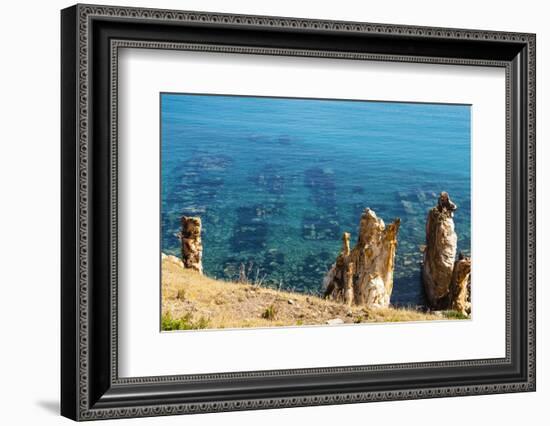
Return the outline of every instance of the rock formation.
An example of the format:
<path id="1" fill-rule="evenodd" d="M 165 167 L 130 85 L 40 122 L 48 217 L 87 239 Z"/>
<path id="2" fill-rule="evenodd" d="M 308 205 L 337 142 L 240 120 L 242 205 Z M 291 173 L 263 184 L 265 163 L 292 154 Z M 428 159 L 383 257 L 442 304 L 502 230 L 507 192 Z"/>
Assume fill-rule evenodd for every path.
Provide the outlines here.
<path id="1" fill-rule="evenodd" d="M 164 253 L 161 253 L 161 260 L 163 263 L 166 262 L 174 265 L 181 268 L 185 268 L 181 259 L 177 257 L 172 255 L 168 255 Z"/>
<path id="2" fill-rule="evenodd" d="M 446 309 L 449 303 L 449 293 L 453 272 L 457 247 L 457 236 L 455 232 L 454 225 L 453 216 L 457 206 L 451 201 L 449 195 L 445 192 L 441 192 L 438 202 L 439 204 L 430 210 L 427 218 L 426 229 L 426 247 L 424 252 L 424 256 L 422 274 L 425 291 L 428 303 L 432 309 Z"/>
<path id="3" fill-rule="evenodd" d="M 345 303 L 349 305 L 355 304 L 370 307 L 388 307 L 393 287 L 393 278 L 394 262 L 397 245 L 397 236 L 400 224 L 399 218 L 386 227 L 383 220 L 377 217 L 374 211 L 367 208 L 363 213 L 360 220 L 358 241 L 354 247 L 350 249 L 350 234 L 346 232 L 343 236 L 343 244 L 341 252 L 338 256 L 335 263 L 328 272 L 324 279 L 325 296 Z"/>
<path id="4" fill-rule="evenodd" d="M 198 217 L 192 217 L 182 216 L 181 221 L 181 231 L 179 235 L 181 242 L 181 251 L 183 263 L 186 268 L 192 269 L 197 271 L 201 274 L 203 273 L 202 258 L 202 250 L 203 252 L 201 237 L 201 219 Z"/>
<path id="5" fill-rule="evenodd" d="M 469 299 L 470 280 L 471 270 L 471 259 L 460 253 L 457 261 L 455 262 L 450 286 L 449 297 L 449 301 L 450 309 L 460 312 L 464 315 L 468 315 L 471 310 Z"/>

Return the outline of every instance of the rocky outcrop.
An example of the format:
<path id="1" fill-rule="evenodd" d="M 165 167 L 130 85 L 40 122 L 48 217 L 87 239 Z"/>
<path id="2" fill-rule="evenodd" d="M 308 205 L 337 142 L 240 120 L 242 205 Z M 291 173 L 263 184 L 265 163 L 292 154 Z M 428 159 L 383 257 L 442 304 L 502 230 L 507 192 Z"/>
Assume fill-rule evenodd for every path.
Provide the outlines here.
<path id="1" fill-rule="evenodd" d="M 457 207 L 451 200 L 449 196 L 446 192 L 441 192 L 437 205 L 430 210 L 427 218 L 426 229 L 426 247 L 424 252 L 424 256 L 422 274 L 425 292 L 429 306 L 433 309 L 446 309 L 449 302 L 449 294 L 455 261 L 457 246 L 457 237 L 454 224 L 453 215 Z"/>
<path id="2" fill-rule="evenodd" d="M 470 293 L 471 265 L 471 259 L 460 253 L 458 260 L 455 262 L 452 275 L 449 294 L 449 301 L 450 309 L 457 311 L 465 315 L 470 314 L 471 309 L 469 291 Z"/>
<path id="3" fill-rule="evenodd" d="M 201 274 L 203 273 L 202 258 L 202 252 L 203 250 L 201 236 L 201 219 L 198 217 L 192 217 L 182 216 L 181 221 L 181 229 L 180 233 L 182 261 L 185 268 L 196 270 Z"/>
<path id="4" fill-rule="evenodd" d="M 344 233 L 342 250 L 338 256 L 335 263 L 328 272 L 324 279 L 325 297 L 334 299 L 350 305 L 364 305 L 371 308 L 388 307 L 393 287 L 393 276 L 395 255 L 397 246 L 397 236 L 401 220 L 397 219 L 386 227 L 384 221 L 376 216 L 375 212 L 367 208 L 363 213 L 360 220 L 358 241 L 354 247 L 350 249 L 350 233 Z"/>
<path id="5" fill-rule="evenodd" d="M 185 268 L 181 259 L 175 256 L 166 254 L 165 253 L 161 253 L 161 260 L 163 263 L 169 263 L 181 268 Z"/>

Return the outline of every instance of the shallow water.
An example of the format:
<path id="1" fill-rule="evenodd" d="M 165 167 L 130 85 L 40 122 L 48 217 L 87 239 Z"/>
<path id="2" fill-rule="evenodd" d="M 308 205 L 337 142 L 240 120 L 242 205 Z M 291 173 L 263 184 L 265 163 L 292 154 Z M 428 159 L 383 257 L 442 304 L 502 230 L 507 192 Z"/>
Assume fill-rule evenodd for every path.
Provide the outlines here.
<path id="1" fill-rule="evenodd" d="M 183 215 L 201 216 L 203 223 L 203 262 L 206 275 L 226 279 L 236 279 L 240 264 L 246 264 L 251 276 L 263 278 L 265 284 L 314 294 L 320 291 L 322 279 L 340 250 L 342 232 L 349 231 L 355 241 L 360 215 L 365 207 L 370 207 L 387 223 L 400 216 L 402 223 L 399 233 L 392 304 L 417 305 L 424 303 L 420 274 L 422 254 L 419 247 L 425 243 L 425 221 L 429 209 L 435 205 L 440 191 L 447 191 L 458 206 L 455 216 L 459 250 L 470 253 L 470 106 L 461 105 L 423 104 L 352 101 L 293 99 L 202 95 L 163 94 L 161 98 L 161 210 L 162 250 L 179 256 L 179 218 Z"/>

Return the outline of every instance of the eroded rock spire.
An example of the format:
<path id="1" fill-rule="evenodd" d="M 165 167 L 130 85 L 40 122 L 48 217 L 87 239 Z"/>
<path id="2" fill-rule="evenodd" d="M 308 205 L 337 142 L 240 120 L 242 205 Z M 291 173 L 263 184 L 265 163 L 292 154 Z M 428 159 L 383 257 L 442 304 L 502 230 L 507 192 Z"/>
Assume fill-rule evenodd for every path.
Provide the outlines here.
<path id="1" fill-rule="evenodd" d="M 449 292 L 455 261 L 457 246 L 457 236 L 453 219 L 454 213 L 457 207 L 451 200 L 448 193 L 442 192 L 439 197 L 438 204 L 429 211 L 426 226 L 426 247 L 423 260 L 422 275 L 426 297 L 429 305 L 433 309 L 446 309 L 449 303 Z"/>
<path id="2" fill-rule="evenodd" d="M 449 301 L 450 309 L 457 311 L 464 315 L 469 315 L 471 311 L 470 292 L 471 282 L 470 284 L 471 276 L 471 259 L 460 253 L 457 260 L 454 265 L 449 294 Z"/>
<path id="3" fill-rule="evenodd" d="M 368 208 L 362 214 L 359 227 L 358 241 L 354 247 L 350 249 L 350 233 L 343 233 L 343 247 L 335 263 L 324 278 L 325 297 L 336 299 L 348 304 L 364 305 L 368 307 L 388 307 L 393 287 L 394 263 L 397 244 L 397 236 L 400 224 L 399 218 L 386 227 L 382 219 L 377 217 L 374 211 Z"/>
<path id="4" fill-rule="evenodd" d="M 203 273 L 202 258 L 202 252 L 203 250 L 201 236 L 201 221 L 200 217 L 192 217 L 182 216 L 181 221 L 181 230 L 180 235 L 182 260 L 185 267 L 191 269 L 198 271 L 201 275 Z"/>

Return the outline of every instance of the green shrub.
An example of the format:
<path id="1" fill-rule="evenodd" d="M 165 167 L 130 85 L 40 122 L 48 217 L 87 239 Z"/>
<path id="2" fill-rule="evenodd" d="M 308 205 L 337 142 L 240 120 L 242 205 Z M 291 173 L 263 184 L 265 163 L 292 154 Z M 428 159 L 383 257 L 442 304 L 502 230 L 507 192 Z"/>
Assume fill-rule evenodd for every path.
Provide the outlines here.
<path id="1" fill-rule="evenodd" d="M 185 299 L 185 290 L 183 289 L 178 289 L 177 294 L 177 299 L 184 301 Z"/>
<path id="2" fill-rule="evenodd" d="M 442 313 L 445 318 L 452 319 L 469 319 L 469 316 L 465 315 L 462 313 L 458 311 L 452 310 L 446 310 L 448 311 L 443 311 Z"/>
<path id="3" fill-rule="evenodd" d="M 209 324 L 209 320 L 207 318 L 201 317 L 197 321 L 193 321 L 190 313 L 188 313 L 181 318 L 173 319 L 170 314 L 166 314 L 162 316 L 161 323 L 161 331 L 187 330 L 191 330 L 202 329 L 208 328 Z"/>
<path id="4" fill-rule="evenodd" d="M 269 320 L 274 320 L 276 316 L 277 311 L 274 305 L 269 305 L 262 314 L 262 318 Z"/>

